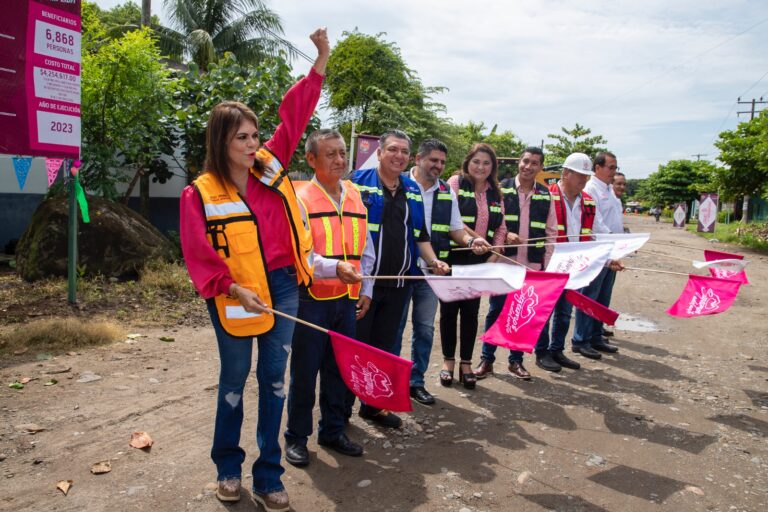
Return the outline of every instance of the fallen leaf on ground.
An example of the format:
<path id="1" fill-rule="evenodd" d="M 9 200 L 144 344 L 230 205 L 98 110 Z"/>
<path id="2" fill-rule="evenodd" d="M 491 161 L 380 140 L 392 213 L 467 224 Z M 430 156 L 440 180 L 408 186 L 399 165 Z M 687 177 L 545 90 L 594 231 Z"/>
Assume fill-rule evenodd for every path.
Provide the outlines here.
<path id="1" fill-rule="evenodd" d="M 52 355 L 48 353 L 39 353 L 36 355 L 36 359 L 39 360 L 48 360 L 52 359 Z"/>
<path id="2" fill-rule="evenodd" d="M 520 485 L 524 484 L 529 480 L 531 476 L 531 472 L 529 471 L 524 471 L 519 475 L 517 480 Z"/>
<path id="3" fill-rule="evenodd" d="M 141 449 L 150 448 L 153 444 L 153 440 L 147 432 L 139 431 L 133 433 L 129 445 L 134 448 Z"/>
<path id="4" fill-rule="evenodd" d="M 70 488 L 73 484 L 73 480 L 62 480 L 57 483 L 57 489 L 61 491 L 66 496 Z"/>
<path id="5" fill-rule="evenodd" d="M 166 336 L 163 336 L 159 337 L 159 339 L 164 342 L 174 342 L 175 340 L 175 338 Z"/>
<path id="6" fill-rule="evenodd" d="M 44 383 L 44 386 L 51 386 L 56 384 L 59 382 L 55 379 L 51 379 Z"/>
<path id="7" fill-rule="evenodd" d="M 15 356 L 16 355 L 21 355 L 27 352 L 28 350 L 28 348 L 26 347 L 24 348 L 18 349 L 13 352 Z"/>
<path id="8" fill-rule="evenodd" d="M 706 493 L 700 488 L 695 486 L 689 485 L 685 487 L 685 490 L 693 493 L 697 495 L 702 496 Z"/>
<path id="9" fill-rule="evenodd" d="M 131 339 L 137 339 L 141 337 L 145 337 L 145 335 L 137 333 L 126 334 L 126 338 Z"/>
<path id="10" fill-rule="evenodd" d="M 86 371 L 81 374 L 79 380 L 78 378 L 76 382 L 81 383 L 85 383 L 97 381 L 102 379 L 103 378 L 99 375 L 89 372 Z"/>
<path id="11" fill-rule="evenodd" d="M 24 386 L 21 382 L 15 381 L 9 384 L 9 388 L 16 389 L 23 389 L 24 387 Z"/>
<path id="12" fill-rule="evenodd" d="M 31 377 L 25 377 L 23 378 L 18 381 L 22 384 L 26 384 L 33 380 L 37 380 L 37 378 Z"/>
<path id="13" fill-rule="evenodd" d="M 43 371 L 44 374 L 57 374 L 69 372 L 71 369 L 71 367 L 50 367 L 52 368 L 48 368 Z"/>
<path id="14" fill-rule="evenodd" d="M 26 433 L 35 434 L 35 433 L 47 430 L 47 429 L 36 424 L 32 423 L 27 423 L 29 424 L 24 424 L 16 425 L 14 428 L 19 431 L 22 431 Z"/>
<path id="15" fill-rule="evenodd" d="M 92 474 L 102 474 L 107 473 L 111 471 L 111 463 L 108 459 L 104 461 L 100 461 L 92 465 L 90 470 Z"/>

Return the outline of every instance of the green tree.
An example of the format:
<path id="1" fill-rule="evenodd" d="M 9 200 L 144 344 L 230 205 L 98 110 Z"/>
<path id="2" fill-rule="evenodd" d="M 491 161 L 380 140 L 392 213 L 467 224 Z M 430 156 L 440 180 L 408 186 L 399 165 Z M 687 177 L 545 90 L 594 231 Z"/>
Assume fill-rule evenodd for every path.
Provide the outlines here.
<path id="1" fill-rule="evenodd" d="M 745 196 L 764 196 L 768 190 L 768 113 L 764 112 L 748 122 L 741 122 L 735 130 L 722 132 L 714 145 L 721 151 L 718 159 L 726 166 L 717 168 L 713 174 L 713 184 L 725 200 L 736 200 Z M 742 212 L 742 219 L 747 220 L 746 212 Z"/>
<path id="2" fill-rule="evenodd" d="M 548 134 L 547 137 L 557 142 L 545 144 L 546 152 L 546 164 L 562 163 L 568 155 L 574 152 L 581 152 L 586 154 L 592 158 L 600 151 L 606 151 L 607 140 L 602 135 L 596 135 L 590 136 L 592 130 L 576 123 L 573 129 L 561 128 L 562 134 Z"/>
<path id="3" fill-rule="evenodd" d="M 107 10 L 102 9 L 94 3 L 84 0 L 81 5 L 83 32 L 83 40 L 90 36 L 92 41 L 100 44 L 109 39 L 117 39 L 129 32 L 141 28 L 141 7 L 131 0 L 127 1 L 123 4 L 119 4 Z M 161 25 L 159 19 L 156 15 L 151 17 L 151 25 L 157 27 Z"/>
<path id="4" fill-rule="evenodd" d="M 715 170 L 715 165 L 705 160 L 696 161 L 686 160 L 672 160 L 664 165 L 659 165 L 658 171 L 650 175 L 640 186 L 636 196 L 637 198 L 663 207 L 670 206 L 676 203 L 682 202 L 689 203 L 699 198 L 700 191 L 707 189 L 711 190 L 711 177 Z"/>
<path id="5" fill-rule="evenodd" d="M 160 179 L 167 179 L 167 169 L 157 162 L 160 155 L 171 151 L 173 145 L 172 106 L 170 94 L 172 87 L 168 71 L 160 61 L 160 54 L 147 29 L 127 33 L 119 39 L 110 40 L 91 52 L 84 52 L 82 58 L 82 109 L 83 167 L 81 171 L 84 184 L 89 189 L 111 199 L 118 198 L 116 185 L 121 182 L 135 182 L 135 178 L 142 173 L 157 172 Z"/>
<path id="6" fill-rule="evenodd" d="M 625 195 L 627 201 L 635 200 L 635 196 L 638 192 L 640 188 L 647 179 L 627 179 L 627 184 L 626 188 Z"/>
<path id="7" fill-rule="evenodd" d="M 177 123 L 181 129 L 188 182 L 202 171 L 205 155 L 205 133 L 207 121 L 212 108 L 221 101 L 230 100 L 240 101 L 253 109 L 259 118 L 260 140 L 267 141 L 279 123 L 278 108 L 284 94 L 295 81 L 285 60 L 279 57 L 266 59 L 253 66 L 240 65 L 232 53 L 227 53 L 216 63 L 210 65 L 207 73 L 202 73 L 196 65 L 191 64 L 188 71 L 180 75 L 175 93 Z M 303 145 L 299 144 L 293 159 L 295 169 L 306 169 L 303 157 Z M 319 128 L 319 120 L 314 116 L 307 129 L 307 133 Z"/>
<path id="8" fill-rule="evenodd" d="M 295 48 L 279 36 L 283 34 L 281 22 L 278 15 L 266 7 L 262 0 L 163 0 L 171 27 L 153 26 L 159 35 L 162 50 L 173 59 L 191 58 L 203 72 L 226 52 L 232 52 L 242 65 L 255 65 L 263 59 L 276 56 L 285 50 L 291 54 L 295 53 Z"/>

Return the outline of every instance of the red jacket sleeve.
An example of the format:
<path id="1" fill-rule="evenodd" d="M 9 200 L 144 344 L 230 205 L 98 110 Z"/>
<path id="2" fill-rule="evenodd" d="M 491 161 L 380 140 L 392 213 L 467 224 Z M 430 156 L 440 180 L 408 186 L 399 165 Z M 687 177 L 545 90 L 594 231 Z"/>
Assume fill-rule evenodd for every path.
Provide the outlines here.
<path id="1" fill-rule="evenodd" d="M 285 95 L 279 108 L 279 113 L 281 121 L 270 140 L 265 143 L 270 152 L 275 155 L 285 168 L 289 167 L 290 160 L 302 136 L 320 98 L 321 88 L 324 77 L 311 69 L 308 75 L 292 86 Z"/>
<path id="2" fill-rule="evenodd" d="M 194 186 L 188 185 L 182 192 L 180 200 L 180 235 L 182 252 L 189 274 L 196 289 L 203 298 L 207 299 L 222 294 L 227 294 L 233 281 L 227 266 L 208 241 L 206 234 L 205 217 L 201 198 Z"/>

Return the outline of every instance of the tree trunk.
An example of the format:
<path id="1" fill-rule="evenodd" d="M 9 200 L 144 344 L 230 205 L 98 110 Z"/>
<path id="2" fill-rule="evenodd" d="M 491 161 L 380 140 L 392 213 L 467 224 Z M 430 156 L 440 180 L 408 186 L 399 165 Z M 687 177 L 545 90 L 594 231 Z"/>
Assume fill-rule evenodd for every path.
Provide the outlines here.
<path id="1" fill-rule="evenodd" d="M 749 222 L 748 215 L 748 209 L 750 196 L 749 195 L 745 195 L 743 199 L 742 208 L 742 214 L 741 223 L 745 224 Z"/>
<path id="2" fill-rule="evenodd" d="M 123 198 L 123 204 L 127 206 L 136 184 L 141 176 L 142 170 L 138 169 L 133 177 L 129 183 L 126 191 Z"/>
<path id="3" fill-rule="evenodd" d="M 142 4 L 141 23 L 142 26 L 149 26 L 151 18 L 151 0 L 142 0 Z"/>
<path id="4" fill-rule="evenodd" d="M 140 181 L 140 201 L 139 212 L 145 219 L 149 220 L 150 210 L 150 204 L 149 206 L 150 198 L 150 181 L 149 174 L 144 170 L 142 170 Z"/>

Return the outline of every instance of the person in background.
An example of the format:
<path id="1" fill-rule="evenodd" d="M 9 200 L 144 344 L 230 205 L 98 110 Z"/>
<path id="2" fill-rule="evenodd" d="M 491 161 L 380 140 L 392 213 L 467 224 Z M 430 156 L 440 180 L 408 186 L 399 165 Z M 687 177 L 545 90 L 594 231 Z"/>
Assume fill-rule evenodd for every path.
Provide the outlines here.
<path id="1" fill-rule="evenodd" d="M 489 144 L 480 143 L 474 145 L 463 161 L 462 169 L 448 179 L 448 183 L 458 196 L 459 209 L 466 231 L 473 237 L 485 240 L 491 245 L 504 245 L 506 237 L 506 227 L 504 221 L 504 206 L 498 180 L 498 165 L 495 152 Z M 452 386 L 455 363 L 455 355 L 457 339 L 457 326 L 460 314 L 459 344 L 460 360 L 459 380 L 466 389 L 475 389 L 477 378 L 472 369 L 471 362 L 477 332 L 480 298 L 447 302 L 440 301 L 440 331 L 444 363 L 440 375 L 441 385 Z M 468 251 L 452 251 L 448 261 L 452 265 L 465 265 L 485 262 L 488 258 L 488 254 L 478 254 Z M 475 242 L 471 240 L 468 245 L 472 246 Z"/>
<path id="2" fill-rule="evenodd" d="M 614 176 L 612 184 L 615 196 L 623 203 L 623 196 L 626 192 L 627 184 L 626 176 L 622 173 L 617 171 Z"/>
<path id="3" fill-rule="evenodd" d="M 182 192 L 180 203 L 180 234 L 183 255 L 193 284 L 206 302 L 218 345 L 220 365 L 216 415 L 211 456 L 217 468 L 217 498 L 223 502 L 239 501 L 245 452 L 239 444 L 244 413 L 243 395 L 252 360 L 253 338 L 257 337 L 258 420 L 255 439 L 260 454 L 252 466 L 253 499 L 270 512 L 289 510 L 288 495 L 282 482 L 281 450 L 278 440 L 285 396 L 284 376 L 294 328 L 294 321 L 270 313 L 267 307 L 295 317 L 298 307 L 298 285 L 310 286 L 312 279 L 312 237 L 302 221 L 293 186 L 285 169 L 317 105 L 330 49 L 325 28 L 315 31 L 310 37 L 319 53 L 310 72 L 287 92 L 279 108 L 281 122 L 270 139 L 261 147 L 257 117 L 249 107 L 237 102 L 223 102 L 213 107 L 207 124 L 205 172 Z"/>

